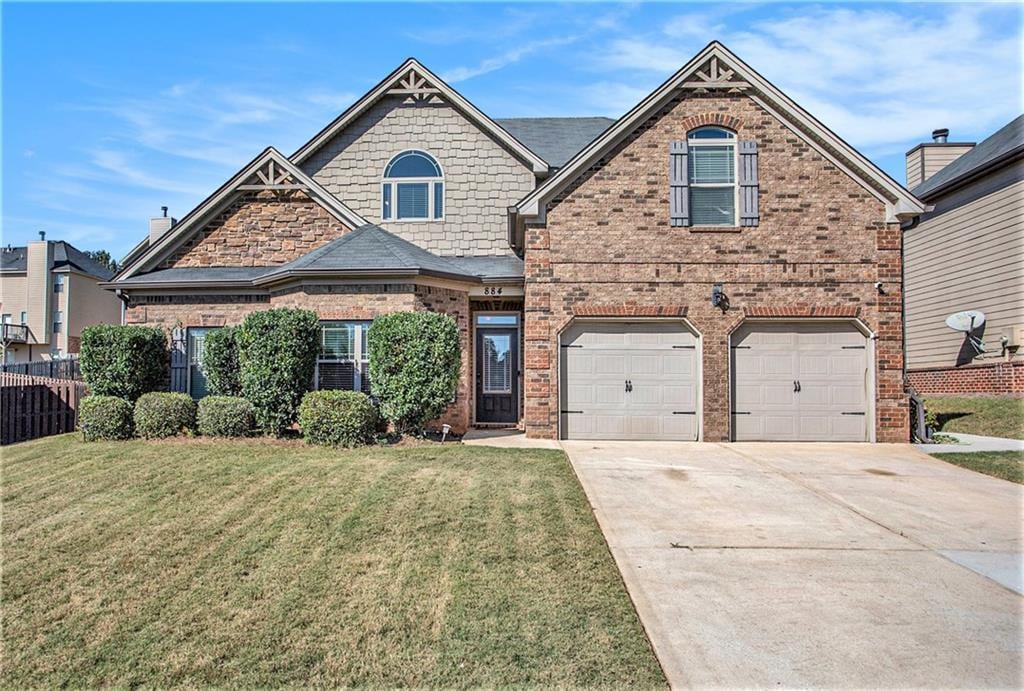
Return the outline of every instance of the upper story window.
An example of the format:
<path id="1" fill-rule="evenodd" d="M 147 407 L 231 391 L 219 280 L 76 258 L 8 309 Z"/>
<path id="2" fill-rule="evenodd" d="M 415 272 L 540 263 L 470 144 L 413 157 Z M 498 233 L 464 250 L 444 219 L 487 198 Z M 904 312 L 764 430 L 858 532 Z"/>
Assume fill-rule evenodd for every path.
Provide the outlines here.
<path id="1" fill-rule="evenodd" d="M 718 127 L 701 127 L 688 133 L 688 175 L 690 224 L 696 226 L 738 226 L 736 215 L 737 199 L 736 168 L 736 135 L 731 131 Z"/>
<path id="2" fill-rule="evenodd" d="M 65 281 L 66 279 L 65 275 L 61 274 L 55 274 L 54 279 L 54 293 L 59 293 L 64 292 Z"/>
<path id="3" fill-rule="evenodd" d="M 391 160 L 385 169 L 382 187 L 382 220 L 433 220 L 442 219 L 444 214 L 444 182 L 441 168 L 434 158 L 421 151 L 412 150 L 400 153 Z"/>

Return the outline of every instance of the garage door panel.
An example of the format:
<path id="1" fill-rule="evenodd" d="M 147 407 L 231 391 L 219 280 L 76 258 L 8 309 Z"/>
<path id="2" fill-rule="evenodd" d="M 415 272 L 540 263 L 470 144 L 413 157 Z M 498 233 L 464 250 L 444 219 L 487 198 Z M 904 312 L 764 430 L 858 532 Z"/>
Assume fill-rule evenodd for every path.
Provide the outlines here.
<path id="1" fill-rule="evenodd" d="M 733 437 L 738 440 L 865 440 L 867 436 L 865 416 L 849 414 L 867 412 L 867 353 L 864 336 L 850 324 L 781 322 L 743 325 L 734 335 L 733 366 L 733 410 L 748 415 L 733 415 Z M 799 390 L 795 391 L 794 382 L 799 382 Z"/>
<path id="2" fill-rule="evenodd" d="M 698 434 L 696 414 L 673 415 L 673 413 L 695 413 L 697 405 L 698 390 L 696 337 L 680 323 L 620 323 L 578 324 L 563 336 L 563 344 L 572 348 L 563 348 L 563 390 L 567 393 L 563 410 L 570 411 L 562 414 L 564 436 L 568 438 L 612 439 L 665 439 L 694 440 Z"/>

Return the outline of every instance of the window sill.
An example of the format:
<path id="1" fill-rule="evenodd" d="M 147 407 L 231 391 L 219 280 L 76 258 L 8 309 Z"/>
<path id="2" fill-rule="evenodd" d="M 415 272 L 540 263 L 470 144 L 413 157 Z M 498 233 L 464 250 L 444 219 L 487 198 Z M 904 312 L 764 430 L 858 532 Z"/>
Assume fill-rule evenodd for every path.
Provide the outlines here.
<path id="1" fill-rule="evenodd" d="M 692 233 L 741 233 L 744 227 L 737 226 L 690 226 L 686 229 Z"/>

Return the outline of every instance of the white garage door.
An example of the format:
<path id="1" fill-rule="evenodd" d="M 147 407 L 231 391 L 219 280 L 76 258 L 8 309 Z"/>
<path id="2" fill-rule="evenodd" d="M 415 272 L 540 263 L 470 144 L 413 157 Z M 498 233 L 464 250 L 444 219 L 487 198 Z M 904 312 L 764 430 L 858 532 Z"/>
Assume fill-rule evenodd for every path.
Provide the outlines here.
<path id="1" fill-rule="evenodd" d="M 868 376 L 867 341 L 864 335 L 851 324 L 835 323 L 744 324 L 732 337 L 733 408 L 733 437 L 737 440 L 862 441 L 868 440 Z"/>
<path id="2" fill-rule="evenodd" d="M 683 324 L 664 322 L 638 323 L 610 322 L 606 323 L 581 323 L 570 328 L 562 338 L 561 390 L 562 394 L 562 436 L 569 439 L 695 440 L 697 436 L 698 366 L 697 339 Z"/>

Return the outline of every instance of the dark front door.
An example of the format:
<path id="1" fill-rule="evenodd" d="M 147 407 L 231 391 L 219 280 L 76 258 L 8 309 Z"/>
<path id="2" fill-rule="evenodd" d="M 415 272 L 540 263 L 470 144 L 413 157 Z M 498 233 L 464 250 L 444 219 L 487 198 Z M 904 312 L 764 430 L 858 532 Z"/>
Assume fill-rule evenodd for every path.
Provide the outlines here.
<path id="1" fill-rule="evenodd" d="M 476 423 L 516 423 L 518 419 L 518 364 L 519 360 L 518 347 L 518 330 L 514 328 L 477 328 L 476 344 Z"/>

